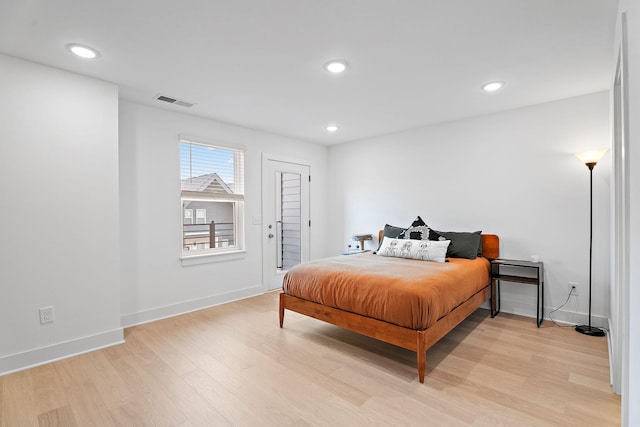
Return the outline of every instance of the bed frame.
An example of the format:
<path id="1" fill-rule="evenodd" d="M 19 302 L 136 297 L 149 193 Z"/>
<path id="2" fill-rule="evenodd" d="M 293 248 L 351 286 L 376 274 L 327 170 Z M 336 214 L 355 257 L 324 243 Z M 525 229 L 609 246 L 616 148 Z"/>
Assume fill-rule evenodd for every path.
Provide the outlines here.
<path id="1" fill-rule="evenodd" d="M 492 318 L 496 304 L 493 280 L 490 279 L 488 284 L 482 289 L 427 329 L 417 330 L 403 327 L 343 310 L 323 305 L 282 293 L 280 294 L 279 313 L 280 328 L 283 327 L 285 309 L 315 318 L 352 331 L 416 352 L 419 381 L 424 382 L 426 366 L 426 351 L 471 314 L 486 301 L 490 299 Z M 499 239 L 497 235 L 482 234 L 483 256 L 491 260 L 499 257 Z M 382 230 L 379 234 L 379 242 L 382 237 Z"/>

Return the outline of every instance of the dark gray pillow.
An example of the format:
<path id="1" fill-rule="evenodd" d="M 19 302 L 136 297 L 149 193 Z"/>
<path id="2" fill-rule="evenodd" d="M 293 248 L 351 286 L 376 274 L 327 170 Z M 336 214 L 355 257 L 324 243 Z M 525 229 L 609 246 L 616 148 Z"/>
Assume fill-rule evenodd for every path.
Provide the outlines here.
<path id="1" fill-rule="evenodd" d="M 399 235 L 405 231 L 405 228 L 397 227 L 392 225 L 386 224 L 384 228 L 383 235 L 383 237 L 396 238 L 398 238 Z M 378 251 L 382 243 L 382 238 L 379 243 Z"/>
<path id="2" fill-rule="evenodd" d="M 473 259 L 482 255 L 482 242 L 481 231 L 473 232 L 449 232 L 435 231 L 440 235 L 451 242 L 448 248 L 447 257 Z"/>

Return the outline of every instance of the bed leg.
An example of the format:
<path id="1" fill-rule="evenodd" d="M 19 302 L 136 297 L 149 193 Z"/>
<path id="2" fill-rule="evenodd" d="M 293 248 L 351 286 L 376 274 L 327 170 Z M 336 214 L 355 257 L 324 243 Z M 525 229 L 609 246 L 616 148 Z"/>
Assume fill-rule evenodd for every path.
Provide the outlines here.
<path id="1" fill-rule="evenodd" d="M 280 328 L 283 328 L 284 314 L 284 306 L 283 299 L 284 295 L 285 294 L 281 293 L 279 299 L 279 322 Z"/>
<path id="2" fill-rule="evenodd" d="M 424 334 L 418 331 L 417 338 L 417 360 L 419 379 L 420 383 L 424 383 L 425 374 L 426 366 L 426 351 L 424 338 Z"/>

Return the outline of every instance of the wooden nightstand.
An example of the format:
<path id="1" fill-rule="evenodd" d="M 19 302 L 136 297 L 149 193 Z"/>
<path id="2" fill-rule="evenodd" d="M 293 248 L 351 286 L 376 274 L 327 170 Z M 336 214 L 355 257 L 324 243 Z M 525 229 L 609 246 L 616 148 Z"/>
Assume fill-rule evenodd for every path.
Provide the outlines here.
<path id="1" fill-rule="evenodd" d="M 500 282 L 503 281 L 536 285 L 537 289 L 537 296 L 536 319 L 537 325 L 539 328 L 543 320 L 544 306 L 544 275 L 542 262 L 534 262 L 522 260 L 495 259 L 491 263 L 491 269 L 492 285 L 496 291 L 496 310 L 492 313 L 492 317 L 496 315 L 500 312 Z M 514 270 L 520 270 L 523 275 L 517 274 L 513 272 L 506 274 L 501 274 L 501 267 L 508 267 Z M 528 271 L 531 274 L 523 274 Z"/>

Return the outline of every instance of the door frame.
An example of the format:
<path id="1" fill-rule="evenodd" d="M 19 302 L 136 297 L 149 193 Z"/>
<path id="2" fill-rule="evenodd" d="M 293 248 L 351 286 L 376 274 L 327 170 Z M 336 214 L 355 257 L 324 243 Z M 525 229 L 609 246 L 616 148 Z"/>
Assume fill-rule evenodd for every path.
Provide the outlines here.
<path id="1" fill-rule="evenodd" d="M 610 316 L 611 320 L 609 340 L 611 379 L 612 392 L 622 395 L 623 418 L 624 408 L 628 406 L 627 392 L 629 387 L 628 382 L 629 362 L 628 351 L 629 322 L 630 316 L 629 296 L 630 280 L 629 235 L 630 231 L 629 198 L 629 128 L 628 107 L 627 32 L 626 13 L 621 13 L 621 31 L 611 88 L 612 155 L 611 204 L 611 268 L 610 275 L 611 291 Z"/>
<path id="2" fill-rule="evenodd" d="M 265 200 L 266 188 L 268 181 L 273 178 L 267 175 L 269 161 L 292 164 L 307 167 L 309 171 L 309 177 L 311 174 L 311 166 L 309 161 L 302 159 L 262 152 L 261 165 L 262 171 L 261 196 L 261 215 L 262 219 L 261 223 L 262 231 L 261 235 L 262 243 L 262 284 L 264 292 L 268 292 L 277 289 L 269 289 L 267 277 L 268 275 L 267 268 L 268 262 L 266 257 L 269 256 L 269 242 L 268 237 L 269 231 L 266 219 L 268 218 L 266 210 Z M 311 235 L 310 237 L 310 226 L 302 228 L 307 232 L 306 239 L 302 239 L 301 258 L 301 262 L 310 260 Z M 307 210 L 309 214 L 307 219 L 310 223 L 311 211 L 311 185 L 308 181 L 308 191 Z"/>

